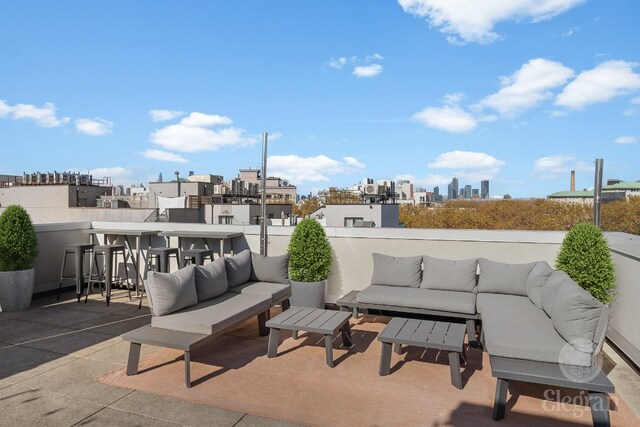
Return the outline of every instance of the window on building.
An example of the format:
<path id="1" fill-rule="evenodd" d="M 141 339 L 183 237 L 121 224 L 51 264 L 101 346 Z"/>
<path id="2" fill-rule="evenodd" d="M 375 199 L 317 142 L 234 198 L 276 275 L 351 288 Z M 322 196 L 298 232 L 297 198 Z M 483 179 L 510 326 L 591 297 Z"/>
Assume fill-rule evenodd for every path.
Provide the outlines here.
<path id="1" fill-rule="evenodd" d="M 218 218 L 218 224 L 232 224 L 233 222 L 233 216 L 231 215 L 219 215 Z"/>
<path id="2" fill-rule="evenodd" d="M 356 221 L 362 221 L 363 219 L 363 217 L 345 217 L 344 220 L 344 227 L 353 227 Z"/>

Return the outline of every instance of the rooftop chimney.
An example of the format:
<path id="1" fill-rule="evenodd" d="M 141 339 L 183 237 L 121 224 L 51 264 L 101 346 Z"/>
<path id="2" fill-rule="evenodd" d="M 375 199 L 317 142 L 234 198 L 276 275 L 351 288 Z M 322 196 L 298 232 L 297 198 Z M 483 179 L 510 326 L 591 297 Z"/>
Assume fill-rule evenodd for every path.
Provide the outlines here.
<path id="1" fill-rule="evenodd" d="M 575 170 L 571 170 L 571 178 L 570 187 L 570 191 L 575 191 Z"/>

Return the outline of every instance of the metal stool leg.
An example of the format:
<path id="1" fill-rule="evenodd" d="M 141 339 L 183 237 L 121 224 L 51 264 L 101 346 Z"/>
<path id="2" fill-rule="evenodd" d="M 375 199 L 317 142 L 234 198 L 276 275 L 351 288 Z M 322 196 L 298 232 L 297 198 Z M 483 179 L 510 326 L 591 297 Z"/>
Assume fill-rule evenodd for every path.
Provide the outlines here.
<path id="1" fill-rule="evenodd" d="M 68 250 L 65 250 L 63 257 L 60 274 L 59 283 L 59 288 L 57 298 L 57 300 L 60 300 L 61 291 L 62 285 L 62 283 L 65 277 L 64 274 L 65 267 L 67 258 Z"/>

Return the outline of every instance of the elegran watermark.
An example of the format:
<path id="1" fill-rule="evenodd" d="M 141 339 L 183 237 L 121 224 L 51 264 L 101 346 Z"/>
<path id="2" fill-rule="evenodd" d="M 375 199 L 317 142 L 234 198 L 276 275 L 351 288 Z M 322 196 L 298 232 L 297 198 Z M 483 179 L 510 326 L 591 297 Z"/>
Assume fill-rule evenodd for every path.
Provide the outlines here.
<path id="1" fill-rule="evenodd" d="M 587 393 L 583 393 L 576 395 L 562 395 L 560 391 L 555 389 L 548 389 L 543 392 L 544 399 L 542 403 L 542 407 L 544 411 L 566 412 L 570 413 L 576 418 L 582 417 L 586 411 L 598 411 L 596 412 L 608 411 L 611 406 L 611 402 L 613 402 L 614 407 L 618 407 L 618 403 L 617 396 L 613 396 L 605 395 L 605 398 L 590 402 L 589 397 Z"/>

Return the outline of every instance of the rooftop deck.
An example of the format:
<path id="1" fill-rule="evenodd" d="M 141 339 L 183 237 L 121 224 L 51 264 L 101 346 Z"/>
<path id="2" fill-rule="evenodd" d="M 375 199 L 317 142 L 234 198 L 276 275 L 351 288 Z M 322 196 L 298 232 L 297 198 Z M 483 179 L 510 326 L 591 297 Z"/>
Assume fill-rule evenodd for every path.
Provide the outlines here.
<path id="1" fill-rule="evenodd" d="M 0 399 L 3 409 L 3 423 L 10 425 L 42 424 L 47 425 L 176 425 L 265 426 L 292 425 L 284 421 L 261 417 L 170 397 L 105 384 L 95 379 L 127 364 L 128 348 L 119 335 L 150 323 L 150 314 L 146 304 L 138 311 L 136 300 L 130 302 L 125 291 L 119 290 L 113 293 L 110 307 L 99 294 L 92 294 L 87 304 L 77 303 L 73 291 L 63 292 L 61 302 L 55 296 L 41 296 L 34 299 L 30 310 L 0 314 Z M 533 259 L 544 259 L 552 262 L 564 233 L 549 232 L 494 232 L 451 230 L 371 230 L 329 229 L 328 233 L 336 256 L 329 292 L 330 302 L 340 295 L 366 285 L 371 269 L 369 257 L 361 254 L 376 251 L 407 255 L 437 251 L 441 257 L 483 256 L 507 262 L 524 262 Z M 640 263 L 640 246 L 636 238 L 628 235 L 611 235 L 610 240 L 619 281 L 619 305 L 614 311 L 609 338 L 617 344 L 621 343 L 632 351 L 637 348 L 638 333 L 635 324 L 627 324 L 629 319 L 639 320 L 635 308 L 640 298 L 637 280 Z M 71 242 L 80 242 L 89 237 L 82 230 L 91 227 L 91 223 L 38 226 L 41 254 L 36 267 L 37 286 L 42 290 L 51 288 L 57 277 L 62 245 Z M 605 347 L 605 370 L 616 387 L 616 393 L 638 419 L 631 421 L 640 424 L 640 374 L 608 343 Z M 284 252 L 291 230 L 277 228 L 270 231 L 269 247 L 271 255 Z M 524 418 L 499 421 L 501 425 L 511 425 L 516 421 L 540 422 L 545 416 L 539 405 L 535 411 L 524 410 Z M 256 227 L 241 227 L 245 237 L 236 250 L 243 246 L 255 249 L 259 241 Z M 449 387 L 448 377 L 442 384 L 434 384 L 441 399 L 461 400 L 459 391 Z M 131 223 L 95 223 L 92 227 L 137 228 L 146 225 Z M 143 357 L 156 352 L 158 348 L 143 346 Z M 444 425 L 465 425 L 450 418 Z M 488 417 L 481 422 L 493 426 L 492 420 Z M 206 226 L 206 230 L 231 228 Z M 490 408 L 492 401 L 489 397 L 485 405 Z M 195 230 L 204 226 L 190 225 Z M 470 386 L 465 392 L 474 392 Z"/>

